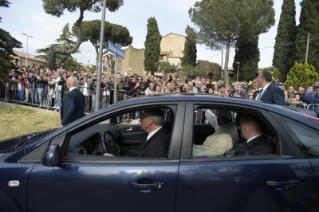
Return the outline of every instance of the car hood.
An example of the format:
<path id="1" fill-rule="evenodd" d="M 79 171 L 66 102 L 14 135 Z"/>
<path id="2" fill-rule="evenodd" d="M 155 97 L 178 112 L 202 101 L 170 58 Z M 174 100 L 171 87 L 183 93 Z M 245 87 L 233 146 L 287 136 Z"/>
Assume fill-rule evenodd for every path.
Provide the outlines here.
<path id="1" fill-rule="evenodd" d="M 29 139 L 35 138 L 34 142 L 35 140 L 42 138 L 40 137 L 38 138 L 35 136 L 40 135 L 50 132 L 54 131 L 56 129 L 50 130 L 52 129 L 45 131 L 41 131 L 30 134 L 25 135 L 8 139 L 9 140 L 0 141 L 0 159 L 1 157 L 1 153 L 7 153 L 15 151 L 16 150 L 14 150 L 17 145 L 25 142 L 26 141 L 31 140 Z"/>

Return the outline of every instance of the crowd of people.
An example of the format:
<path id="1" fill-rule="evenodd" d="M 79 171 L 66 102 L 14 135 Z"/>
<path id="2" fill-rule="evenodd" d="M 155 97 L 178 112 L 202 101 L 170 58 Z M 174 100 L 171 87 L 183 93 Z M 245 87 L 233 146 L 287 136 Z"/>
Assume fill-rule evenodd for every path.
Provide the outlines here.
<path id="1" fill-rule="evenodd" d="M 271 73 L 266 71 L 260 74 L 253 80 L 248 82 L 244 81 L 235 82 L 229 86 L 225 85 L 223 78 L 215 81 L 206 77 L 194 76 L 196 77 L 185 77 L 177 73 L 161 73 L 161 75 L 154 75 L 150 72 L 144 75 L 133 74 L 129 76 L 121 74 L 117 74 L 117 92 L 116 94 L 118 102 L 131 96 L 176 93 L 198 93 L 215 94 L 236 97 L 240 97 L 252 99 L 259 99 L 268 102 L 281 105 L 287 105 L 297 107 L 306 107 L 310 104 L 319 104 L 319 80 L 312 85 L 296 88 L 292 86 L 286 89 L 281 82 L 275 84 L 275 88 L 270 91 L 275 94 L 268 99 L 265 97 L 268 91 L 260 92 L 270 86 L 272 79 Z M 102 72 L 101 82 L 97 82 L 97 71 L 88 71 L 84 70 L 71 72 L 63 70 L 62 68 L 52 71 L 48 69 L 39 69 L 23 67 L 17 70 L 11 70 L 8 74 L 8 83 L 0 82 L 0 98 L 7 100 L 14 100 L 25 104 L 29 103 L 43 108 L 60 110 L 64 97 L 69 92 L 66 83 L 66 79 L 71 76 L 77 78 L 77 86 L 85 97 L 85 112 L 90 113 L 96 111 L 95 104 L 97 83 L 100 83 L 100 101 L 99 109 L 107 106 L 113 104 L 115 81 L 114 77 L 107 77 Z M 313 109 L 317 110 L 317 106 Z"/>

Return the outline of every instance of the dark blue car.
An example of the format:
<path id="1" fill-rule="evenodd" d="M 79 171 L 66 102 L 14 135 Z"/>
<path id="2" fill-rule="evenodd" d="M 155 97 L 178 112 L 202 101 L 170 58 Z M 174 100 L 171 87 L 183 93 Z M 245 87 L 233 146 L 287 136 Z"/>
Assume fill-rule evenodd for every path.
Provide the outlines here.
<path id="1" fill-rule="evenodd" d="M 78 120 L 60 129 L 47 131 L 0 142 L 0 212 L 29 211 L 35 212 L 64 211 L 140 211 L 163 211 L 167 212 L 206 211 L 307 211 L 319 210 L 316 206 L 319 196 L 319 119 L 284 107 L 243 99 L 215 96 L 190 94 L 146 97 L 137 98 L 121 102 Z M 226 109 L 232 116 L 232 124 L 236 127 L 238 114 L 251 114 L 257 116 L 261 121 L 263 132 L 275 150 L 275 154 L 267 154 L 245 151 L 241 154 L 229 155 L 225 153 L 196 155 L 193 151 L 217 130 L 205 115 L 206 111 L 217 111 Z M 142 111 L 147 109 L 161 109 L 165 118 L 165 126 L 171 133 L 170 143 L 166 158 L 147 158 L 129 157 L 145 139 L 148 134 L 142 130 L 139 121 Z M 106 150 L 118 155 L 113 157 L 103 157 Z"/>

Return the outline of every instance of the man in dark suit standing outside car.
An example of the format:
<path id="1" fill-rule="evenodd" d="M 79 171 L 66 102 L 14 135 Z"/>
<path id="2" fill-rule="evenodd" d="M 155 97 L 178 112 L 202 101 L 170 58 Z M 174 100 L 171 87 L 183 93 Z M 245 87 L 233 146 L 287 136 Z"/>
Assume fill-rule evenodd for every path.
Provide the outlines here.
<path id="1" fill-rule="evenodd" d="M 258 94 L 255 99 L 258 100 L 262 100 L 262 101 L 274 104 L 281 105 L 285 105 L 285 100 L 283 92 L 279 87 L 271 83 L 272 78 L 272 74 L 271 73 L 267 71 L 264 71 L 260 73 L 257 80 L 258 82 L 259 87 L 261 88 Z"/>
<path id="2" fill-rule="evenodd" d="M 144 110 L 144 111 L 141 117 L 141 128 L 149 134 L 146 139 L 139 147 L 130 157 L 136 157 L 159 158 L 166 158 L 170 139 L 170 132 L 163 126 L 164 124 L 163 111 L 159 109 L 157 110 Z M 105 152 L 104 156 L 115 156 Z"/>
<path id="3" fill-rule="evenodd" d="M 67 86 L 69 90 L 68 94 L 66 95 L 62 106 L 61 113 L 61 118 L 62 122 L 60 127 L 62 127 L 74 121 L 83 117 L 84 116 L 84 112 L 85 98 L 84 96 L 79 90 L 76 86 L 77 86 L 77 79 L 73 77 L 69 77 L 67 80 Z"/>

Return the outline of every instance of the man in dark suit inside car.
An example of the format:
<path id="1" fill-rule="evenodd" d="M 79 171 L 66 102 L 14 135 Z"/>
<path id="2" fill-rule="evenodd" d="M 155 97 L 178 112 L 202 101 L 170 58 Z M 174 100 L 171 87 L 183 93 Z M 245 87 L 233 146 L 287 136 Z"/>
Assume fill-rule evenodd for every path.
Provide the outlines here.
<path id="1" fill-rule="evenodd" d="M 155 110 L 144 110 L 144 111 L 141 117 L 141 128 L 149 134 L 146 139 L 140 146 L 130 157 L 137 157 L 158 158 L 167 158 L 167 151 L 169 146 L 170 136 L 170 132 L 163 126 L 164 122 L 163 111 L 159 109 Z M 115 156 L 105 152 L 104 156 Z"/>
<path id="2" fill-rule="evenodd" d="M 238 129 L 240 129 L 242 139 L 241 139 L 237 142 L 235 144 L 233 148 L 236 149 L 240 149 L 249 151 L 253 152 L 257 152 L 263 154 L 276 154 L 275 150 L 272 145 L 263 134 L 262 127 L 262 121 L 257 117 L 253 115 L 249 114 L 243 114 L 240 118 Z"/>

